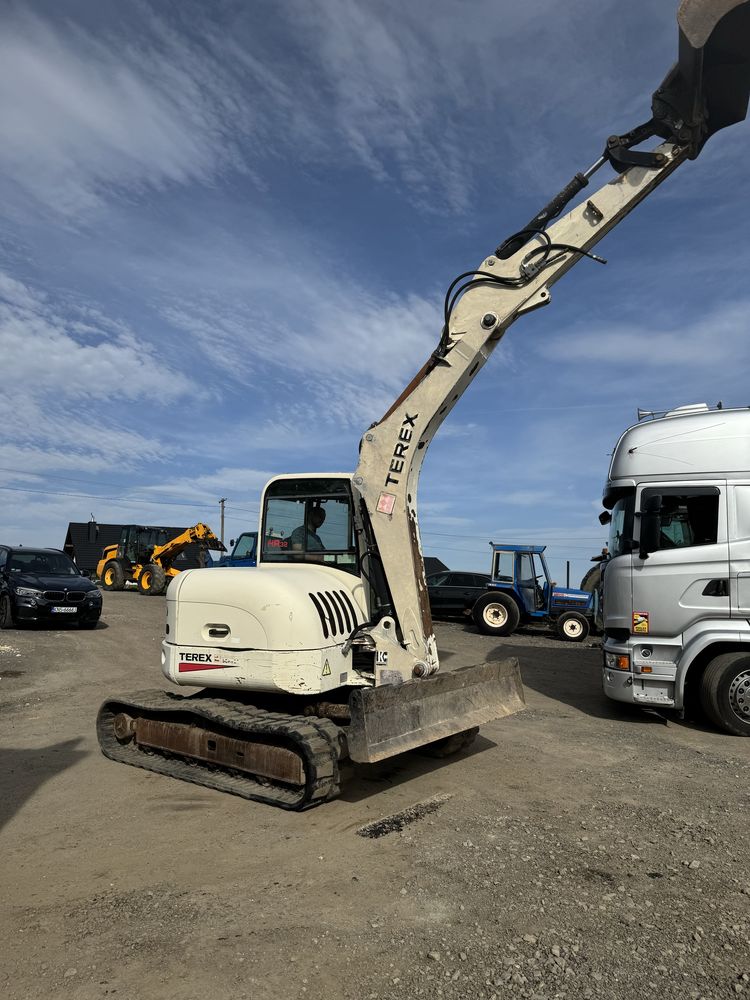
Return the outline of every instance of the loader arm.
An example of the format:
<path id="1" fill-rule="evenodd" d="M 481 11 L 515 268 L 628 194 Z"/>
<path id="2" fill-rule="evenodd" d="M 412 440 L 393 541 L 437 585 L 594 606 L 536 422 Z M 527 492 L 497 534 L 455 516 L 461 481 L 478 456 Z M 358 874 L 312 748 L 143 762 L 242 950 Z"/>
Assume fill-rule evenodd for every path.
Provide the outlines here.
<path id="1" fill-rule="evenodd" d="M 210 528 L 202 523 L 198 523 L 161 545 L 154 548 L 151 558 L 152 562 L 161 565 L 165 570 L 169 568 L 179 554 L 192 544 L 198 542 L 204 542 L 208 547 L 222 551 L 226 551 L 224 546 Z"/>
<path id="2" fill-rule="evenodd" d="M 652 119 L 624 136 L 610 136 L 603 156 L 588 170 L 580 174 L 521 231 L 506 241 L 476 269 L 461 277 L 469 283 L 454 308 L 446 307 L 446 323 L 437 349 L 383 417 L 364 434 L 353 482 L 366 507 L 390 594 L 391 613 L 396 633 L 388 666 L 404 679 L 437 671 L 438 658 L 427 594 L 417 515 L 418 481 L 426 451 L 440 425 L 490 356 L 510 325 L 521 316 L 550 303 L 551 287 L 688 158 L 694 158 L 712 133 L 745 117 L 750 89 L 750 2 L 735 0 L 683 0 L 677 17 L 680 28 L 680 58 L 654 96 Z M 619 174 L 547 228 L 599 168 L 609 162 Z M 648 151 L 633 149 L 653 135 L 669 139 Z M 379 624 L 371 627 L 383 641 Z"/>

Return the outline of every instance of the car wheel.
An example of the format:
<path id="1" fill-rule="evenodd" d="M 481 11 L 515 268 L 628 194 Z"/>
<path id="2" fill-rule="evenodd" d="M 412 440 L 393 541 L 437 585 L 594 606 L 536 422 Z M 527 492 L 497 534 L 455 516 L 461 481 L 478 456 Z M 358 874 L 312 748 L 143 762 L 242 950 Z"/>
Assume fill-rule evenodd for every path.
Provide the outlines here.
<path id="1" fill-rule="evenodd" d="M 110 560 L 105 566 L 102 575 L 101 584 L 103 589 L 110 591 L 121 591 L 124 589 L 125 577 L 125 572 L 121 564 L 115 560 Z"/>
<path id="2" fill-rule="evenodd" d="M 555 625 L 558 636 L 566 641 L 575 642 L 582 642 L 589 634 L 590 630 L 590 626 L 586 617 L 576 612 L 568 612 L 560 616 L 556 621 Z"/>
<path id="3" fill-rule="evenodd" d="M 163 568 L 157 564 L 149 564 L 142 569 L 138 582 L 138 586 L 141 593 L 146 595 L 153 596 L 163 593 L 166 588 L 167 582 L 166 574 Z"/>
<path id="4" fill-rule="evenodd" d="M 720 655 L 710 662 L 702 676 L 700 690 L 700 704 L 711 722 L 724 731 L 739 736 L 750 736 L 750 654 L 735 652 Z"/>
<path id="5" fill-rule="evenodd" d="M 512 597 L 502 592 L 484 594 L 474 605 L 472 616 L 475 623 L 480 632 L 487 635 L 504 636 L 511 635 L 518 626 L 520 619 L 520 613 L 518 607 Z"/>
<path id="6" fill-rule="evenodd" d="M 0 596 L 0 629 L 7 629 L 14 626 L 12 607 L 10 598 L 8 594 L 4 594 Z"/>

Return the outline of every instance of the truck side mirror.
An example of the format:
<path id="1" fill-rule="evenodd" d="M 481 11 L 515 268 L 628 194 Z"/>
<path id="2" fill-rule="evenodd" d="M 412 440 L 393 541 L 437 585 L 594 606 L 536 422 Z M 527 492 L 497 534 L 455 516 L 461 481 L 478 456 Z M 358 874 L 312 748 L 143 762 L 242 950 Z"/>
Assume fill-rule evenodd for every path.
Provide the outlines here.
<path id="1" fill-rule="evenodd" d="M 661 519 L 660 514 L 662 502 L 662 495 L 652 494 L 644 499 L 642 504 L 640 534 L 639 555 L 640 559 L 646 559 L 651 552 L 658 550 L 661 525 Z"/>
<path id="2" fill-rule="evenodd" d="M 611 523 L 612 517 L 610 511 L 604 510 L 598 515 L 598 519 L 601 525 L 606 525 Z"/>

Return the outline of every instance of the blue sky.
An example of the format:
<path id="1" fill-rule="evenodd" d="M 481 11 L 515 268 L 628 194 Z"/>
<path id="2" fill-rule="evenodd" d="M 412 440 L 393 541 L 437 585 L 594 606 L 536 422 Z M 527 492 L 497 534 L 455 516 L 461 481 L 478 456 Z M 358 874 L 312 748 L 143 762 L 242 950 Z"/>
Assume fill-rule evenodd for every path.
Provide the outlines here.
<path id="1" fill-rule="evenodd" d="M 454 275 L 475 265 L 601 152 L 606 136 L 648 118 L 650 96 L 677 52 L 673 4 L 606 0 L 473 0 L 283 0 L 181 2 L 5 0 L 0 17 L 0 352 L 4 384 L 0 407 L 0 538 L 11 543 L 62 545 L 69 520 L 218 524 L 218 497 L 227 496 L 227 535 L 256 525 L 260 488 L 273 473 L 354 469 L 359 438 L 424 361 L 439 337 L 441 297 Z M 554 576 L 563 581 L 567 558 L 576 584 L 605 539 L 596 517 L 611 447 L 640 407 L 659 409 L 695 401 L 747 405 L 748 334 L 747 123 L 719 135 L 599 246 L 608 267 L 584 261 L 555 287 L 551 307 L 516 323 L 439 433 L 425 462 L 420 499 L 424 550 L 456 568 L 486 569 L 489 539 L 547 543 Z"/>

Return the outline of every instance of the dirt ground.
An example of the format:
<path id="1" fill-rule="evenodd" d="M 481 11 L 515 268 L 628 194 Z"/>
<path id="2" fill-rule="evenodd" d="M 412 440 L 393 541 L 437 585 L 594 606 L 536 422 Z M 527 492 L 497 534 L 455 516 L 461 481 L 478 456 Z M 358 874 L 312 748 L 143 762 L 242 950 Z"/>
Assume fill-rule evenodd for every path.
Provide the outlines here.
<path id="1" fill-rule="evenodd" d="M 486 726 L 471 751 L 444 763 L 412 753 L 377 771 L 362 770 L 338 800 L 309 812 L 291 814 L 113 763 L 99 754 L 94 735 L 95 712 L 105 695 L 161 686 L 159 659 L 164 600 L 123 593 L 105 595 L 103 623 L 96 631 L 23 629 L 0 633 L 0 843 L 3 861 L 0 879 L 0 992 L 10 1000 L 101 998 L 382 1000 L 415 997 L 476 1000 L 511 998 L 735 997 L 750 990 L 750 886 L 748 828 L 750 741 L 608 704 L 600 693 L 599 650 L 526 634 L 499 641 L 479 636 L 461 622 L 437 626 L 447 667 L 516 654 L 521 662 L 529 708 L 523 714 Z M 434 812 L 376 840 L 360 837 L 358 827 L 436 797 Z"/>

